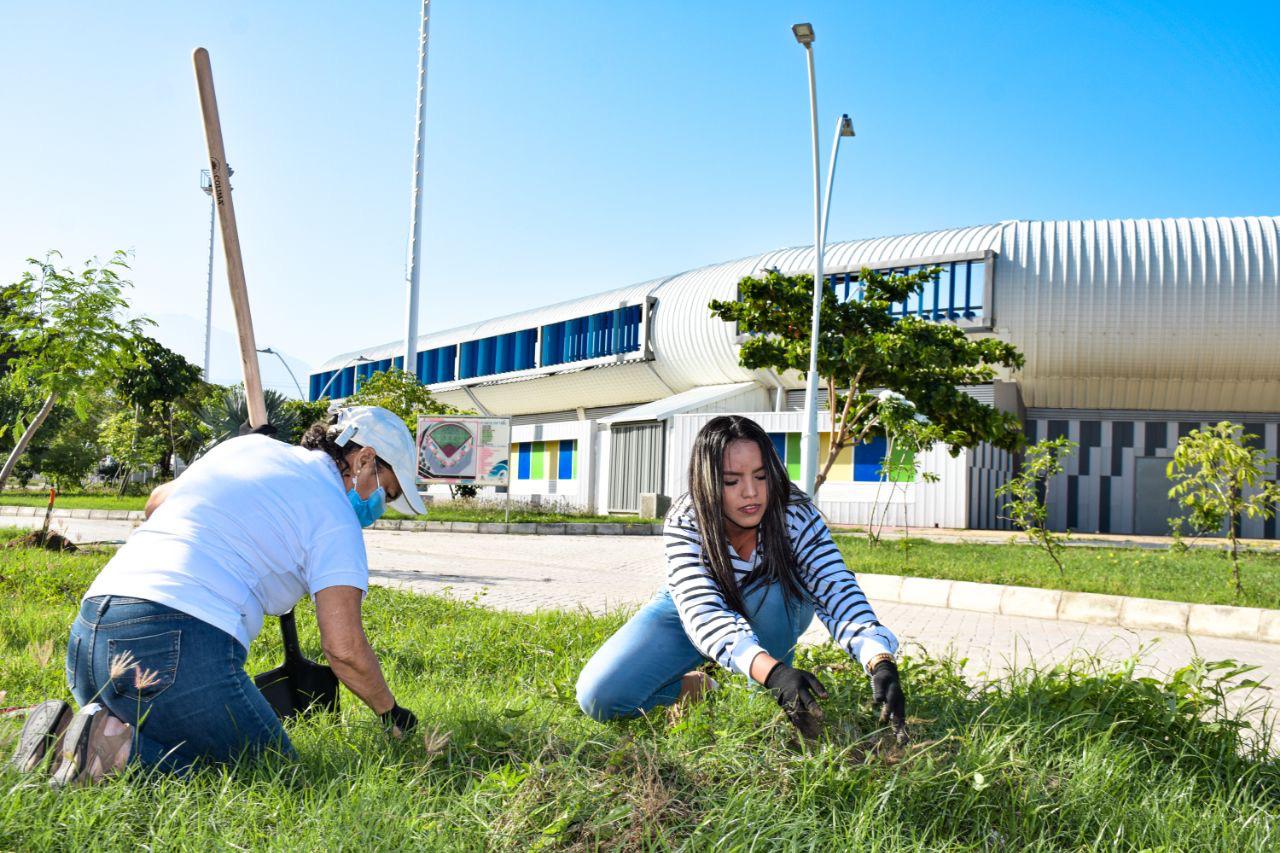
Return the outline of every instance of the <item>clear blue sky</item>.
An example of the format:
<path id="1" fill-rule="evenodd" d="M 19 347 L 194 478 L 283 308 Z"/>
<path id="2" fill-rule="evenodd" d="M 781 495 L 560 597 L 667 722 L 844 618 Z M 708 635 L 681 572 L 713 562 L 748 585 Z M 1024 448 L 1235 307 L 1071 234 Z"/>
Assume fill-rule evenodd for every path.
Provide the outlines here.
<path id="1" fill-rule="evenodd" d="M 508 2 L 504 0 L 434 0 L 432 9 L 422 331 L 431 331 L 812 239 L 808 108 L 804 57 L 788 26 L 805 19 L 815 25 L 824 159 L 836 115 L 851 112 L 859 135 L 842 152 L 829 233 L 838 240 L 1011 219 L 1276 214 L 1280 209 L 1280 12 L 1274 2 L 672 2 Z M 416 0 L 349 2 L 94 3 L 0 0 L 0 278 L 14 279 L 25 257 L 58 247 L 72 260 L 121 248 L 133 249 L 136 310 L 166 319 L 160 337 L 198 361 L 201 342 L 179 318 L 203 316 L 208 208 L 196 180 L 205 155 L 189 55 L 200 44 L 212 53 L 259 342 L 310 363 L 402 335 L 418 21 Z M 234 328 L 220 263 L 215 278 L 215 325 Z"/>

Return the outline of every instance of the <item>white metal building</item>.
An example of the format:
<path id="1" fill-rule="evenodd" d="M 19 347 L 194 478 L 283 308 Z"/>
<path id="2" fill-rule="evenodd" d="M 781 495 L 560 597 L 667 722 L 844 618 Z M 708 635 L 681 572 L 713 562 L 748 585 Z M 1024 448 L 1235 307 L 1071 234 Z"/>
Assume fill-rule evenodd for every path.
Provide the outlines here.
<path id="1" fill-rule="evenodd" d="M 834 244 L 825 251 L 828 282 L 844 298 L 857 298 L 857 270 L 940 266 L 944 272 L 922 295 L 894 308 L 1009 341 L 1026 355 L 1025 368 L 989 386 L 965 390 L 1022 418 L 1031 439 L 1064 434 L 1080 444 L 1067 473 L 1048 486 L 1055 526 L 1083 531 L 1162 533 L 1170 514 L 1162 465 L 1179 436 L 1196 426 L 1226 418 L 1246 424 L 1273 456 L 1280 450 L 1280 335 L 1280 218 L 1230 218 L 1039 222 L 1020 221 Z M 513 419 L 512 494 L 545 496 L 602 512 L 635 512 L 641 492 L 681 493 L 692 436 L 716 412 L 748 413 L 766 427 L 797 479 L 802 377 L 747 370 L 738 365 L 735 328 L 709 316 L 709 300 L 733 298 L 740 278 L 775 268 L 787 274 L 812 270 L 813 247 L 775 251 L 420 337 L 417 375 L 445 403 Z M 892 502 L 892 520 L 924 527 L 1000 527 L 993 491 L 1015 464 L 1009 455 L 984 446 L 951 458 L 942 448 L 928 454 L 921 467 L 938 475 L 938 482 L 879 483 L 883 445 L 872 443 L 843 455 L 820 492 L 820 504 L 834 521 L 865 522 L 873 502 Z M 398 363 L 402 341 L 395 341 L 334 357 L 311 377 L 311 395 L 345 396 L 369 373 Z M 1245 535 L 1276 537 L 1275 522 L 1245 522 Z"/>

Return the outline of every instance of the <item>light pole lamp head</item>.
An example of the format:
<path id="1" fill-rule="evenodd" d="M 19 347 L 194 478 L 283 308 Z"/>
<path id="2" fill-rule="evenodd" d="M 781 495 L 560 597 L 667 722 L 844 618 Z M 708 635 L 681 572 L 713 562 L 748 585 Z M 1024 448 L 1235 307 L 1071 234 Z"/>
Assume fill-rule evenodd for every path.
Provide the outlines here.
<path id="1" fill-rule="evenodd" d="M 212 194 L 212 182 L 210 172 L 206 169 L 202 169 L 200 172 L 200 188 L 207 194 Z"/>
<path id="2" fill-rule="evenodd" d="M 807 23 L 798 23 L 792 26 L 793 33 L 798 43 L 808 49 L 815 39 L 815 35 L 814 30 L 811 24 Z"/>
<path id="3" fill-rule="evenodd" d="M 853 137 L 856 135 L 854 129 L 850 116 L 847 114 L 843 114 L 840 123 L 840 136 L 845 137 Z"/>

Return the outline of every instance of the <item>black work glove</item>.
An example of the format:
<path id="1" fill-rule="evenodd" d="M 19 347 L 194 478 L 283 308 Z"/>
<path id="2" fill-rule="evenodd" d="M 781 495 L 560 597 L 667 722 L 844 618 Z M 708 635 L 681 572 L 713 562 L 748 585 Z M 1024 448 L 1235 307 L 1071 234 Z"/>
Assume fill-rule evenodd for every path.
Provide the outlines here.
<path id="1" fill-rule="evenodd" d="M 401 734 L 407 733 L 417 726 L 418 721 L 413 712 L 395 703 L 392 709 L 380 715 L 381 720 L 390 732 L 394 733 L 398 729 Z"/>
<path id="2" fill-rule="evenodd" d="M 882 660 L 875 668 L 871 676 L 873 704 L 875 708 L 880 710 L 880 723 L 890 723 L 899 742 L 905 742 L 908 738 L 905 721 L 905 698 L 901 687 L 898 669 L 895 662 L 891 660 Z"/>
<path id="3" fill-rule="evenodd" d="M 248 422 L 243 422 L 239 428 L 238 433 L 241 436 L 253 434 L 258 434 L 270 437 L 276 437 L 278 430 L 274 425 L 268 423 L 257 427 L 251 427 Z"/>
<path id="4" fill-rule="evenodd" d="M 805 737 L 814 738 L 820 732 L 823 713 L 816 700 L 827 697 L 827 691 L 818 679 L 811 673 L 796 669 L 780 661 L 770 670 L 763 685 L 769 689 L 792 723 Z"/>

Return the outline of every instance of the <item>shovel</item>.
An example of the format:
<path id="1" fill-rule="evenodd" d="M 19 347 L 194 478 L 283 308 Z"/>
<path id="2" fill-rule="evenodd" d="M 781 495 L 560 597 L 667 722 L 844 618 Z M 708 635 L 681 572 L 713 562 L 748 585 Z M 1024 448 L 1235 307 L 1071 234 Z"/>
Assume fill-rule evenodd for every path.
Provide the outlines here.
<path id="1" fill-rule="evenodd" d="M 239 342 L 250 428 L 257 430 L 269 429 L 240 244 L 223 138 L 208 51 L 199 47 L 192 54 L 209 158 L 210 187 L 221 228 L 227 273 Z M 290 612 L 280 617 L 285 653 L 284 665 L 254 677 L 255 683 L 278 715 L 283 719 L 299 714 L 314 706 L 338 710 L 338 681 L 331 668 L 317 664 L 303 656 L 299 647 L 294 614 Z"/>
<path id="2" fill-rule="evenodd" d="M 279 617 L 284 646 L 284 661 L 282 665 L 257 675 L 252 679 L 279 718 L 284 719 L 305 713 L 312 709 L 337 711 L 339 707 L 338 680 L 332 669 L 308 659 L 301 652 L 298 640 L 294 610 Z"/>

